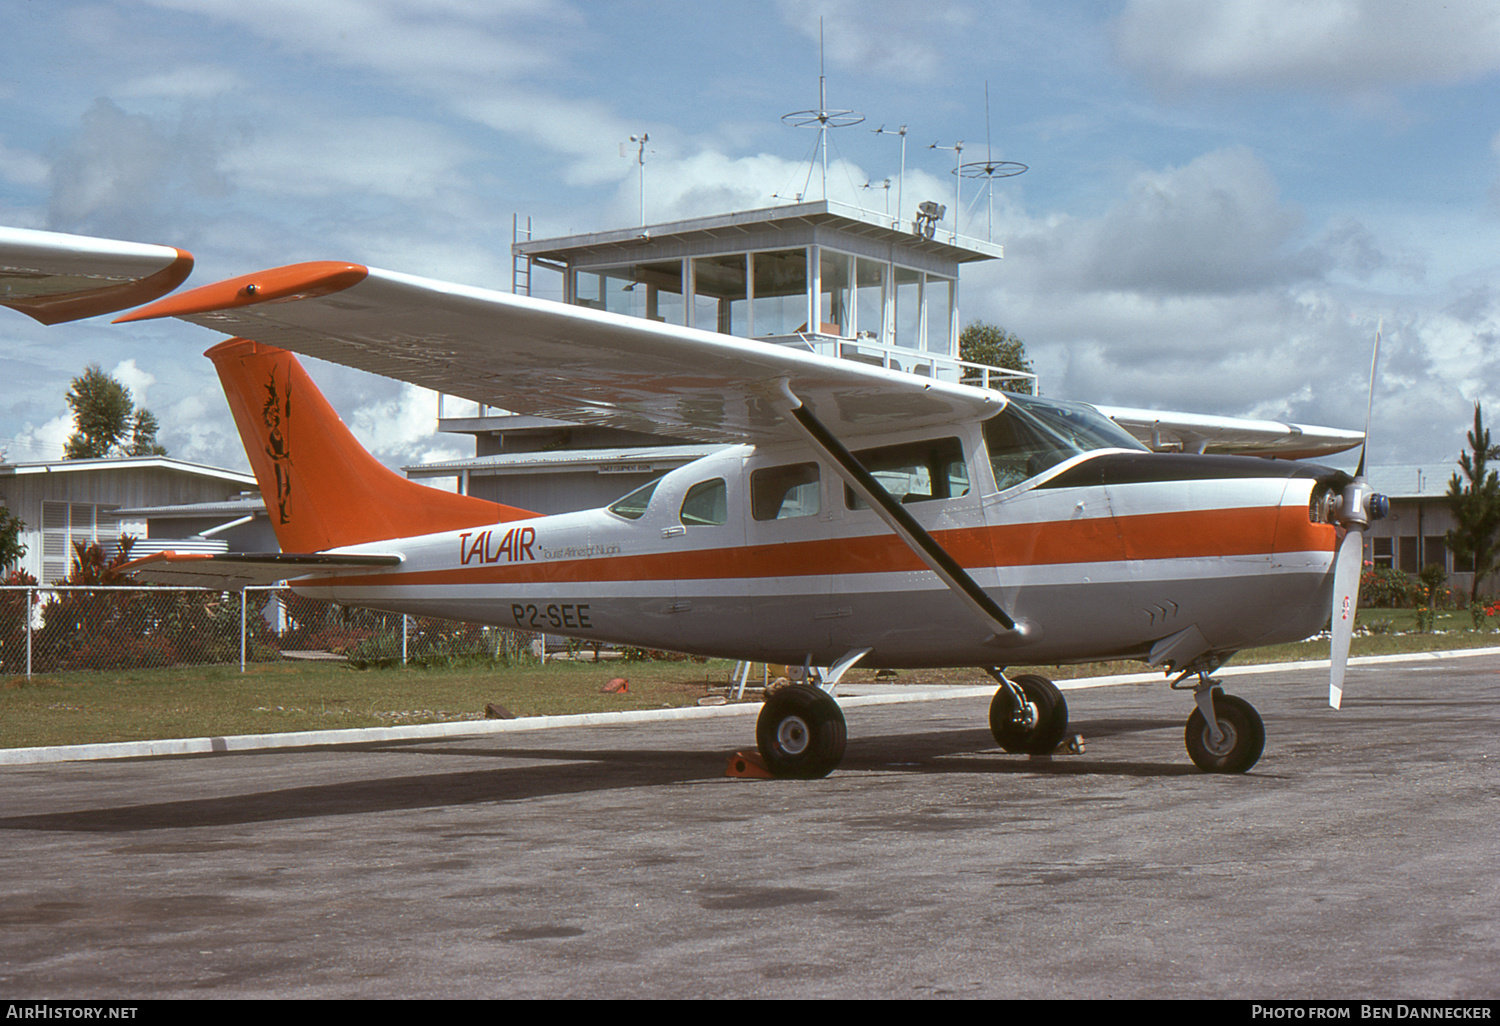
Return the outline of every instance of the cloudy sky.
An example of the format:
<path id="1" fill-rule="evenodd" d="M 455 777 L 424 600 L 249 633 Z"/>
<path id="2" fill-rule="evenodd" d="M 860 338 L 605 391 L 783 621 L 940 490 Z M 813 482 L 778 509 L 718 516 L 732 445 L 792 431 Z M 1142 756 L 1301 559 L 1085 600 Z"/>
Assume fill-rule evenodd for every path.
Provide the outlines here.
<path id="1" fill-rule="evenodd" d="M 1106 403 L 1361 427 L 1375 325 L 1386 325 L 1371 455 L 1375 463 L 1446 463 L 1458 455 L 1477 400 L 1500 417 L 1500 14 L 1492 0 L 1124 0 L 1066 3 L 1049 0 L 316 0 L 0 0 L 0 224 L 179 245 L 199 258 L 192 285 L 293 261 L 336 259 L 508 289 L 512 214 L 532 217 L 538 237 L 635 224 L 639 195 L 631 136 L 649 132 L 644 198 L 649 221 L 766 206 L 805 189 L 815 133 L 783 125 L 781 114 L 817 106 L 819 20 L 823 18 L 829 107 L 858 109 L 868 120 L 833 134 L 829 195 L 879 211 L 896 202 L 900 125 L 908 126 L 904 204 L 953 198 L 953 154 L 1021 161 L 1031 169 L 985 193 L 966 180 L 962 232 L 1005 244 L 1007 259 L 965 269 L 962 319 L 998 322 L 1025 338 L 1046 394 Z M 179 322 L 110 326 L 106 318 L 48 329 L 0 309 L 0 442 L 14 459 L 58 457 L 66 434 L 68 381 L 91 362 L 117 374 L 162 421 L 161 439 L 175 456 L 243 469 L 244 458 L 204 351 L 218 336 Z M 434 434 L 436 398 L 411 387 L 317 363 L 312 373 L 361 438 L 392 466 L 472 453 L 467 438 Z"/>

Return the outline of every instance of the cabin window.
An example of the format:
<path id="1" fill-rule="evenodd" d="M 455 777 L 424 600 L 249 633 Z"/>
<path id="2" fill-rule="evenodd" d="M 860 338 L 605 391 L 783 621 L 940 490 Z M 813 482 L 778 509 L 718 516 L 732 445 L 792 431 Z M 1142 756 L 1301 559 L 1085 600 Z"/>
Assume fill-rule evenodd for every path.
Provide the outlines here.
<path id="1" fill-rule="evenodd" d="M 1085 404 L 1042 399 L 1012 393 L 1004 411 L 984 423 L 984 434 L 997 486 L 1003 490 L 1041 473 L 1056 464 L 1084 452 L 1112 448 L 1146 451 L 1144 446 L 1113 422 Z"/>
<path id="2" fill-rule="evenodd" d="M 722 478 L 696 484 L 689 489 L 684 499 L 680 512 L 680 519 L 683 524 L 691 526 L 702 525 L 722 525 L 727 523 L 727 485 Z"/>
<path id="3" fill-rule="evenodd" d="M 659 479 L 638 488 L 608 507 L 609 511 L 625 519 L 634 520 L 640 519 L 647 510 L 651 499 L 661 479 Z"/>
<path id="4" fill-rule="evenodd" d="M 961 445 L 957 438 L 944 438 L 859 451 L 854 454 L 859 463 L 900 503 L 909 504 L 966 495 L 969 489 L 969 479 Z M 845 486 L 846 507 L 852 510 L 868 508 L 868 504 L 851 489 Z"/>
<path id="5" fill-rule="evenodd" d="M 751 473 L 751 503 L 753 520 L 760 521 L 785 519 L 817 515 L 820 511 L 818 464 L 809 462 L 758 470 Z"/>

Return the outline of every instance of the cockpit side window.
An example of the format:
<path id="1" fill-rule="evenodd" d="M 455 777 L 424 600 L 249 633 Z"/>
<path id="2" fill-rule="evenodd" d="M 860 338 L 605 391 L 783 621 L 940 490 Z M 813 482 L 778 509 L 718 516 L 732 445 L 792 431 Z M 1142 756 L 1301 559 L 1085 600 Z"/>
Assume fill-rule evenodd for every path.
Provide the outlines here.
<path id="1" fill-rule="evenodd" d="M 1041 473 L 1056 464 L 1084 452 L 1108 448 L 1144 450 L 1144 446 L 1113 422 L 1088 406 L 1027 396 L 1011 396 L 1004 411 L 984 423 L 984 434 L 997 486 L 1003 490 Z"/>
<path id="2" fill-rule="evenodd" d="M 714 479 L 693 485 L 687 492 L 680 510 L 680 520 L 685 526 L 712 526 L 726 524 L 728 519 L 727 488 L 725 479 Z"/>
<path id="3" fill-rule="evenodd" d="M 652 497 L 661 479 L 657 479 L 631 492 L 608 507 L 609 511 L 625 519 L 636 520 L 642 517 L 646 512 Z"/>
<path id="4" fill-rule="evenodd" d="M 820 511 L 818 464 L 809 462 L 754 470 L 751 475 L 751 511 L 754 521 L 765 521 L 818 515 Z"/>
<path id="5" fill-rule="evenodd" d="M 907 504 L 963 496 L 969 491 L 969 480 L 961 443 L 957 438 L 950 437 L 858 451 L 854 455 L 861 465 L 900 503 Z M 867 503 L 846 486 L 845 491 L 846 507 L 851 510 L 867 508 Z"/>

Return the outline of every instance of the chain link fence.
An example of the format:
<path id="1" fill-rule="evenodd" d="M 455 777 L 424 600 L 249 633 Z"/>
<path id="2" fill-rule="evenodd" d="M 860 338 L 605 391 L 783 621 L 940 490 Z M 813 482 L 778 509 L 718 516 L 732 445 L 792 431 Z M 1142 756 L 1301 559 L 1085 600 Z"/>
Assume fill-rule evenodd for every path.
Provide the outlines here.
<path id="1" fill-rule="evenodd" d="M 298 596 L 286 588 L 264 587 L 235 592 L 166 587 L 34 585 L 0 587 L 0 674 L 11 676 L 190 665 L 251 664 L 290 658 L 342 658 L 357 666 L 450 665 L 515 662 L 546 657 L 547 639 L 531 633 L 456 621 L 356 609 Z"/>

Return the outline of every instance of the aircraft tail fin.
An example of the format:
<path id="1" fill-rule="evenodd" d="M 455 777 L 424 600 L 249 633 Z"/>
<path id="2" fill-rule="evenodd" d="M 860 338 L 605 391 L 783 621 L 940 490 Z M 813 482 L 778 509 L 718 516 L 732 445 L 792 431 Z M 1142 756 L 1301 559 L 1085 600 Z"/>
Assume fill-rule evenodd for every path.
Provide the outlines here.
<path id="1" fill-rule="evenodd" d="M 473 497 L 434 489 L 407 479 L 383 466 L 360 445 L 289 351 L 236 337 L 214 347 L 205 354 L 214 362 L 283 553 L 311 553 L 337 547 L 534 517 L 535 513 Z"/>

